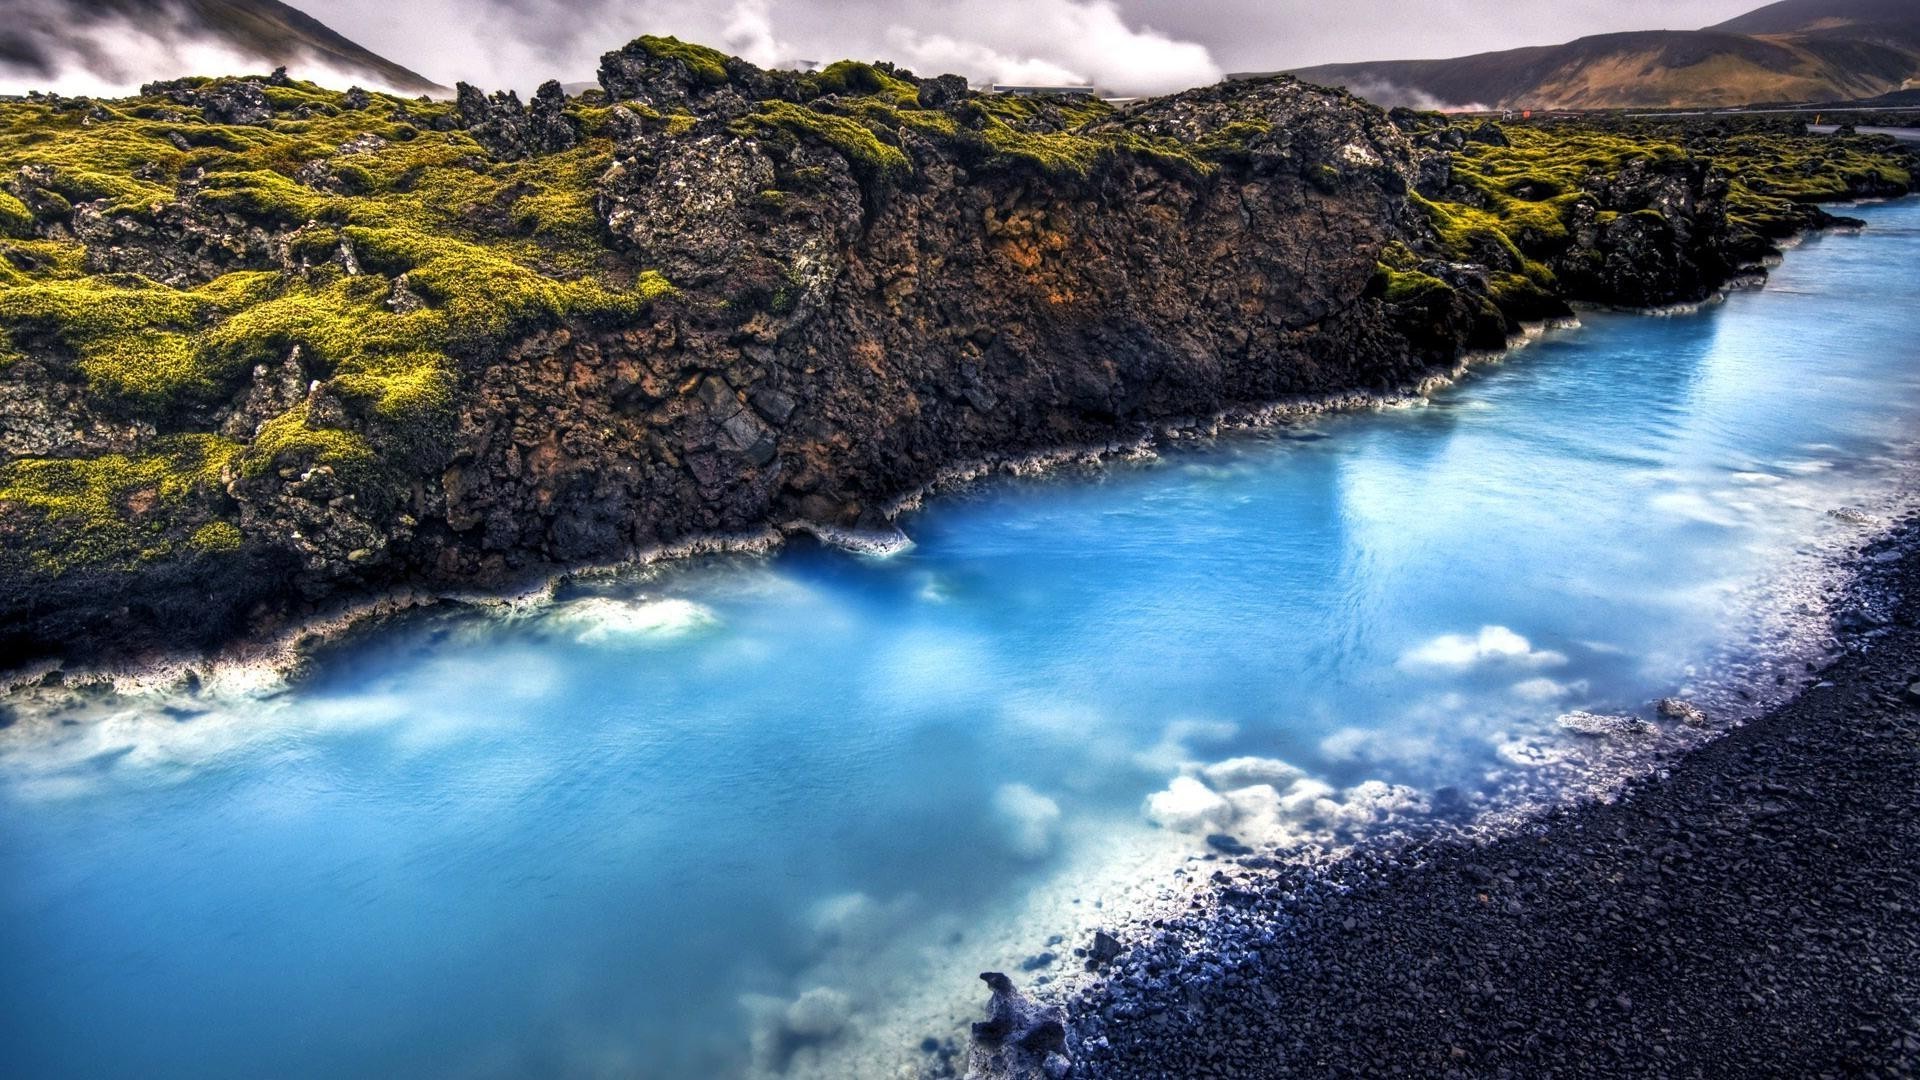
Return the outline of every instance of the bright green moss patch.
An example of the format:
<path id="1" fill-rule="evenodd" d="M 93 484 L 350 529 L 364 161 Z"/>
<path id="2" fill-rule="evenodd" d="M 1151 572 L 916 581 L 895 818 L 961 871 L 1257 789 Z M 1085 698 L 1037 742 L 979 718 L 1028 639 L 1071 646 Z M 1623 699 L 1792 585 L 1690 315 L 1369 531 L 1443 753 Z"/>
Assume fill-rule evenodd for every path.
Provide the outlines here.
<path id="1" fill-rule="evenodd" d="M 203 362 L 189 335 L 213 306 L 205 296 L 164 287 L 132 275 L 106 275 L 76 279 L 30 280 L 0 288 L 0 328 L 16 331 L 41 329 L 51 333 L 76 355 L 77 365 L 91 387 L 145 411 L 163 411 L 188 398 L 203 398 L 216 392 L 228 372 Z"/>
<path id="2" fill-rule="evenodd" d="M 895 175 L 909 171 L 911 166 L 906 154 L 899 148 L 881 141 L 871 126 L 854 118 L 826 112 L 780 100 L 762 102 L 755 112 L 733 123 L 735 133 L 746 136 L 770 132 L 782 132 L 823 142 L 845 156 L 851 164 L 871 175 Z"/>
<path id="3" fill-rule="evenodd" d="M 807 77 L 809 89 L 840 95 L 805 106 L 782 100 L 762 101 L 755 112 L 734 122 L 731 129 L 740 136 L 779 134 L 818 141 L 839 151 L 864 178 L 899 178 L 911 172 L 911 159 L 902 147 L 909 132 L 988 164 L 1029 166 L 1050 175 L 1085 176 L 1103 163 L 1128 156 L 1192 175 L 1211 174 L 1219 161 L 1244 152 L 1248 141 L 1271 130 L 1269 123 L 1241 121 L 1192 144 L 1171 137 L 1150 135 L 1109 124 L 1088 129 L 1113 117 L 1112 107 L 1097 99 L 1072 95 L 1041 96 L 995 95 L 969 99 L 953 110 L 919 109 L 916 86 L 871 65 L 843 62 Z"/>
<path id="4" fill-rule="evenodd" d="M 215 521 L 199 527 L 191 535 L 189 541 L 192 548 L 203 553 L 214 554 L 228 553 L 239 549 L 244 544 L 244 536 L 236 526 L 226 521 Z"/>
<path id="5" fill-rule="evenodd" d="M 0 367 L 30 352 L 59 378 L 84 383 L 94 410 L 149 421 L 163 433 L 140 453 L 81 459 L 19 459 L 0 469 L 0 511 L 29 524 L 14 553 L 56 573 L 80 565 L 125 565 L 186 552 L 230 552 L 243 538 L 224 514 L 224 475 L 250 477 L 330 465 L 364 504 L 378 503 L 387 485 L 439 459 L 465 374 L 521 334 L 570 321 L 626 321 L 672 290 L 658 273 L 629 266 L 610 243 L 592 202 L 614 154 L 605 107 L 569 102 L 584 138 L 570 150 L 512 162 L 496 161 L 463 130 L 446 130 L 451 106 L 373 94 L 366 109 L 348 109 L 339 93 L 299 83 L 264 88 L 279 115 L 254 126 L 210 124 L 200 110 L 160 96 L 101 103 L 91 113 L 49 100 L 0 102 L 0 182 L 30 198 L 0 193 Z M 167 236 L 171 221 L 184 215 L 210 229 L 219 259 L 199 269 L 163 247 L 148 264 L 137 241 L 116 253 L 117 264 L 149 270 L 149 275 L 99 273 L 85 244 L 68 238 L 96 217 L 132 219 L 128 235 Z M 203 430 L 224 423 L 260 366 L 269 385 L 313 380 L 319 391 L 259 425 L 252 439 L 230 443 Z M 703 79 L 726 79 L 719 53 L 656 38 Z"/>
<path id="6" fill-rule="evenodd" d="M 0 236 L 27 236 L 35 223 L 34 216 L 16 196 L 0 190 Z"/>
<path id="7" fill-rule="evenodd" d="M 700 82 L 713 86 L 720 86 L 728 82 L 727 56 L 711 48 L 681 41 L 671 36 L 642 36 L 637 42 L 650 54 L 661 59 L 678 60 Z"/>
<path id="8" fill-rule="evenodd" d="M 981 134 L 994 152 L 1007 158 L 1028 163 L 1047 173 L 1062 174 L 1066 173 L 1085 174 L 1113 148 L 1110 143 L 1065 132 L 1040 133 L 1021 130 L 995 120 L 982 127 Z"/>
<path id="9" fill-rule="evenodd" d="M 814 94 L 861 95 L 881 97 L 897 107 L 913 108 L 918 106 L 918 89 L 915 84 L 886 73 L 871 64 L 849 60 L 842 60 L 805 76 L 803 82 Z"/>
<path id="10" fill-rule="evenodd" d="M 141 278 L 87 274 L 81 246 L 40 240 L 0 243 L 0 328 L 49 336 L 67 350 L 92 389 L 156 420 L 221 396 L 255 363 L 279 364 L 298 345 L 309 363 L 344 380 L 341 392 L 388 417 L 417 417 L 450 405 L 457 356 L 475 351 L 532 320 L 629 316 L 669 289 L 657 274 L 608 273 L 609 251 L 592 204 L 595 183 L 611 162 L 611 143 L 590 137 L 572 150 L 521 162 L 495 163 L 464 133 L 419 130 L 445 107 L 374 95 L 368 110 L 346 110 L 334 92 L 300 83 L 269 89 L 275 106 L 312 114 L 243 128 L 209 125 L 165 99 L 136 99 L 91 126 L 39 102 L 0 103 L 0 177 L 30 165 L 56 195 L 135 217 L 180 198 L 281 232 L 290 254 L 313 269 L 293 276 L 265 268 L 225 274 L 207 283 L 173 288 Z M 33 227 L 23 204 L 9 195 L 0 206 L 0 232 Z M 350 257 L 368 272 L 354 278 L 343 273 Z M 423 302 L 419 310 L 404 311 L 403 292 Z M 189 170 L 202 177 L 190 187 L 176 185 Z M 326 184 L 301 182 L 316 167 Z"/>
<path id="11" fill-rule="evenodd" d="M 1431 294 L 1452 291 L 1451 287 L 1439 279 L 1417 270 L 1407 269 L 1396 269 L 1383 262 L 1376 265 L 1376 273 L 1385 279 L 1384 298 L 1391 303 L 1402 303 L 1418 300 Z"/>
<path id="12" fill-rule="evenodd" d="M 1602 131 L 1566 128 L 1552 130 L 1514 125 L 1503 130 L 1509 145 L 1469 141 L 1453 160 L 1453 181 L 1467 191 L 1467 201 L 1429 201 L 1424 204 L 1445 248 L 1457 258 L 1484 256 L 1489 246 L 1507 252 L 1513 265 L 1525 268 L 1528 277 L 1540 282 L 1544 269 L 1536 262 L 1569 240 L 1569 223 L 1578 207 L 1592 199 L 1584 191 L 1590 176 L 1617 176 L 1634 165 L 1661 169 L 1686 161 L 1688 152 L 1671 142 L 1627 137 Z"/>
<path id="13" fill-rule="evenodd" d="M 1442 253 L 1448 258 L 1486 264 L 1493 298 L 1506 312 L 1550 311 L 1556 282 L 1547 264 L 1566 255 L 1584 222 L 1611 229 L 1625 217 L 1645 227 L 1669 228 L 1665 215 L 1657 207 L 1626 205 L 1600 209 L 1606 198 L 1634 197 L 1636 173 L 1684 177 L 1687 185 L 1727 183 L 1727 218 L 1738 246 L 1743 232 L 1778 237 L 1808 225 L 1802 202 L 1839 198 L 1910 182 L 1902 155 L 1872 140 L 1815 138 L 1779 133 L 1691 136 L 1681 129 L 1641 127 L 1615 130 L 1619 123 L 1594 120 L 1502 127 L 1507 145 L 1470 139 L 1452 158 L 1452 184 L 1444 198 L 1413 198 L 1431 223 Z"/>
<path id="14" fill-rule="evenodd" d="M 1001 122 L 1017 128 L 1049 127 L 1063 130 L 1081 127 L 1113 117 L 1114 107 L 1095 96 L 1076 94 L 991 94 L 972 99 L 970 106 Z"/>
<path id="15" fill-rule="evenodd" d="M 83 565 L 130 566 L 175 552 L 174 532 L 197 505 L 218 497 L 239 447 L 212 435 L 186 435 L 158 440 L 148 453 L 133 456 L 112 454 L 91 458 L 21 458 L 0 467 L 0 502 L 22 508 L 58 528 L 55 542 L 33 547 L 29 555 L 44 569 L 55 573 Z"/>
<path id="16" fill-rule="evenodd" d="M 279 467 L 325 465 L 348 471 L 361 469 L 374 463 L 374 452 L 364 437 L 355 432 L 312 424 L 310 406 L 303 402 L 280 416 L 266 422 L 253 442 L 239 459 L 241 474 L 255 478 Z"/>

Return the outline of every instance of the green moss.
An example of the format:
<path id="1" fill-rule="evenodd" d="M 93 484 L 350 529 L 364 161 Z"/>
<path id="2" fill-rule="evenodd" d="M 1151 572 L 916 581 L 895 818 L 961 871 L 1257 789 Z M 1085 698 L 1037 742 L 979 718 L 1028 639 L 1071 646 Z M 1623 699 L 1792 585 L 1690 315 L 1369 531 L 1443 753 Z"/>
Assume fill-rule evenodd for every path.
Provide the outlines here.
<path id="1" fill-rule="evenodd" d="M 273 171 L 261 169 L 212 174 L 199 195 L 201 201 L 225 211 L 284 224 L 297 224 L 317 220 L 346 220 L 347 209 L 337 197 L 317 192 Z"/>
<path id="2" fill-rule="evenodd" d="M 744 136 L 773 132 L 783 132 L 799 138 L 819 141 L 835 149 L 865 174 L 883 176 L 903 174 L 911 170 L 911 163 L 903 151 L 880 140 L 869 125 L 851 117 L 825 112 L 781 100 L 763 101 L 755 112 L 733 122 L 733 131 Z"/>
<path id="3" fill-rule="evenodd" d="M 21 458 L 0 466 L 0 503 L 20 508 L 53 530 L 29 537 L 26 552 L 41 569 L 57 574 L 80 566 L 130 566 L 173 553 L 177 549 L 176 532 L 198 507 L 219 495 L 238 446 L 211 435 L 185 435 L 158 440 L 147 454 L 134 455 L 109 454 L 91 458 Z"/>
<path id="4" fill-rule="evenodd" d="M 871 64 L 843 59 L 804 77 L 804 83 L 813 94 L 860 95 L 881 97 L 897 107 L 912 108 L 918 106 L 918 89 L 916 85 L 882 71 Z"/>
<path id="5" fill-rule="evenodd" d="M 351 474 L 374 463 L 375 455 L 365 438 L 356 432 L 330 427 L 316 427 L 310 421 L 310 404 L 303 402 L 287 412 L 265 423 L 252 443 L 238 459 L 242 475 L 256 477 L 277 468 L 327 465 Z"/>
<path id="6" fill-rule="evenodd" d="M 337 93 L 296 83 L 271 98 L 279 108 L 306 108 L 313 117 L 245 127 L 206 125 L 161 99 L 138 99 L 89 127 L 36 102 L 0 103 L 0 176 L 30 164 L 52 166 L 57 177 L 48 189 L 114 213 L 142 217 L 191 189 L 198 203 L 281 229 L 293 258 L 315 268 L 300 275 L 257 270 L 230 274 L 196 288 L 172 289 L 138 278 L 88 274 L 80 244 L 33 240 L 0 242 L 0 330 L 57 340 L 92 390 L 159 421 L 178 421 L 183 406 L 218 400 L 255 364 L 283 362 L 294 346 L 349 399 L 393 423 L 415 422 L 448 407 L 461 358 L 533 321 L 630 315 L 670 289 L 656 273 L 607 272 L 608 248 L 592 204 L 595 183 L 611 162 L 611 142 L 591 137 L 572 150 L 523 162 L 493 163 L 465 132 L 422 132 L 395 119 L 400 101 L 377 94 L 366 111 L 343 110 Z M 317 160 L 354 194 L 343 196 L 307 187 L 292 175 Z M 401 274 L 426 309 L 402 314 L 389 307 Z M 370 272 L 354 279 L 339 272 L 337 257 L 343 242 Z M 370 133 L 386 143 L 356 154 L 340 154 L 340 145 Z M 427 124 L 446 106 L 409 102 L 405 107 Z M 193 189 L 174 187 L 187 169 L 205 174 Z M 195 147 L 183 152 L 168 139 L 175 134 Z"/>
<path id="7" fill-rule="evenodd" d="M 29 236 L 36 220 L 24 203 L 10 193 L 0 190 L 0 236 L 24 237 Z"/>
<path id="8" fill-rule="evenodd" d="M 1038 128 L 1061 130 L 1081 127 L 1113 117 L 1114 109 L 1108 103 L 1092 95 L 1069 94 L 993 94 L 972 98 L 967 106 L 1012 127 L 1028 129 Z"/>
<path id="9" fill-rule="evenodd" d="M 1234 157 L 1244 154 L 1253 142 L 1271 135 L 1274 127 L 1267 121 L 1243 120 L 1232 122 L 1202 137 L 1196 144 L 1196 150 L 1204 157 L 1216 159 Z"/>
<path id="10" fill-rule="evenodd" d="M 1538 260 L 1560 249 L 1570 237 L 1570 222 L 1577 208 L 1590 200 L 1583 187 L 1590 176 L 1613 176 L 1637 162 L 1659 168 L 1686 160 L 1687 152 L 1673 143 L 1656 139 L 1630 138 L 1598 130 L 1533 128 L 1515 125 L 1505 129 L 1508 146 L 1471 141 L 1454 159 L 1453 180 L 1469 193 L 1465 202 L 1429 202 L 1425 205 L 1446 250 L 1457 258 L 1479 258 L 1494 248 L 1508 255 L 1504 261 L 1538 284 L 1548 279 Z"/>
<path id="11" fill-rule="evenodd" d="M 1614 130 L 1603 117 L 1541 126 L 1507 125 L 1507 146 L 1470 141 L 1453 159 L 1454 194 L 1447 200 L 1415 199 L 1432 224 L 1443 255 L 1489 266 L 1492 297 L 1508 312 L 1550 309 L 1554 278 L 1543 262 L 1566 250 L 1576 216 L 1591 211 L 1598 225 L 1613 225 L 1623 214 L 1665 229 L 1667 220 L 1656 208 L 1637 207 L 1597 210 L 1598 196 L 1587 193 L 1596 178 L 1617 177 L 1634 168 L 1673 173 L 1716 170 L 1728 185 L 1728 220 L 1733 227 L 1775 237 L 1805 226 L 1805 215 L 1797 202 L 1846 197 L 1864 188 L 1903 183 L 1901 156 L 1871 142 L 1764 133 L 1690 138 L 1684 147 L 1675 141 L 1677 128 Z"/>
<path id="12" fill-rule="evenodd" d="M 221 388 L 229 371 L 204 364 L 189 335 L 209 310 L 209 300 L 197 294 L 166 288 L 130 274 L 87 278 L 30 281 L 0 289 L 0 329 L 50 332 L 75 354 L 78 368 L 92 388 L 148 413 L 165 412 L 186 400 L 204 398 Z"/>
<path id="13" fill-rule="evenodd" d="M 1386 300 L 1393 303 L 1402 303 L 1419 300 L 1433 293 L 1454 291 L 1444 281 L 1414 269 L 1397 269 L 1384 262 L 1376 264 L 1376 274 L 1384 278 L 1383 294 Z"/>
<path id="14" fill-rule="evenodd" d="M 238 550 L 244 544 L 244 536 L 236 526 L 226 521 L 214 521 L 200 527 L 190 535 L 189 543 L 194 550 L 210 554 L 221 554 Z"/>
<path id="15" fill-rule="evenodd" d="M 726 55 L 710 48 L 685 42 L 670 36 L 644 36 L 638 39 L 639 46 L 658 59 L 679 61 L 698 81 L 711 86 L 722 86 L 729 81 Z"/>
<path id="16" fill-rule="evenodd" d="M 1003 123 L 993 122 L 984 127 L 980 133 L 994 152 L 1009 159 L 1028 163 L 1049 174 L 1085 174 L 1103 157 L 1112 152 L 1112 144 L 1103 140 L 1091 139 L 1067 132 L 1051 133 L 1038 133 L 1019 130 Z"/>

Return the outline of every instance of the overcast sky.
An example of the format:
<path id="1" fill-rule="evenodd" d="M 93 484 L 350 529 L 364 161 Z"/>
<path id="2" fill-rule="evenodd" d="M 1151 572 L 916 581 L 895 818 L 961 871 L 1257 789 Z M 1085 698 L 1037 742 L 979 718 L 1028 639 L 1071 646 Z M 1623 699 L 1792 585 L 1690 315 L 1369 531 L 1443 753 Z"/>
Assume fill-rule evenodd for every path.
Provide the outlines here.
<path id="1" fill-rule="evenodd" d="M 1159 93 L 1211 82 L 1227 71 L 1294 68 L 1329 62 L 1442 56 L 1563 41 L 1586 34 L 1629 29 L 1699 28 L 1761 5 L 1765 0 L 1125 0 L 534 0 L 292 0 L 296 5 L 374 51 L 449 86 L 456 80 L 528 92 L 547 78 L 589 83 L 600 55 L 642 33 L 669 34 L 719 47 L 767 66 L 845 58 L 894 60 L 925 76 L 955 71 L 977 82 L 1093 83 L 1118 93 Z M 49 88 L 69 93 L 129 92 L 148 79 L 257 70 L 258 64 L 214 41 L 174 33 L 170 19 L 152 17 L 97 24 L 80 41 L 58 6 L 92 0 L 0 0 L 0 32 L 18 23 L 31 35 L 38 12 L 41 45 L 56 57 L 55 74 L 0 70 L 0 93 Z M 362 79 L 296 63 L 294 73 L 338 86 Z"/>
<path id="2" fill-rule="evenodd" d="M 536 0 L 309 0 L 305 9 L 363 44 L 442 82 L 462 78 L 492 86 L 529 86 L 550 75 L 567 81 L 591 79 L 600 53 L 640 33 L 672 34 L 721 46 L 762 63 L 848 58 L 897 60 L 925 75 L 952 69 L 979 80 L 1094 81 L 1123 92 L 1159 92 L 1210 81 L 1224 71 L 1297 67 L 1336 61 L 1442 56 L 1561 41 L 1586 34 L 1633 29 L 1696 29 L 1760 6 L 1764 0 L 1439 0 L 1040 0 Z"/>

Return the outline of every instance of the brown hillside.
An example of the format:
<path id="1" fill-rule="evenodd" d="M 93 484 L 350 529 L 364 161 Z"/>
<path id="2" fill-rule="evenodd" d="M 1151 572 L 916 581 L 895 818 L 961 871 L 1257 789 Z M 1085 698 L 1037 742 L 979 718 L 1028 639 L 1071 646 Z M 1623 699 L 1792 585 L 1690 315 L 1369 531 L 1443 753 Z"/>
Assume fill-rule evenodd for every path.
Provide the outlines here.
<path id="1" fill-rule="evenodd" d="M 1694 31 L 1647 31 L 1592 36 L 1559 45 L 1499 51 L 1458 58 L 1323 65 L 1294 72 L 1308 81 L 1340 85 L 1383 103 L 1432 107 L 1579 108 L 1730 106 L 1760 102 L 1844 100 L 1871 97 L 1920 84 L 1920 6 L 1909 0 L 1785 0 L 1715 27 Z"/>

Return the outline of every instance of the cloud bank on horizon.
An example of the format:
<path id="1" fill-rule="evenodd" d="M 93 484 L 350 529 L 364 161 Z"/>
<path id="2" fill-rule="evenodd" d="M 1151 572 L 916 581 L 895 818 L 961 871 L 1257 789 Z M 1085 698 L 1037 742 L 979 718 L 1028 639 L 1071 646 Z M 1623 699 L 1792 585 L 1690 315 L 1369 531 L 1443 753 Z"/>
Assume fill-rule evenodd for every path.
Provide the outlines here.
<path id="1" fill-rule="evenodd" d="M 363 44 L 449 83 L 457 78 L 491 87 L 529 88 L 545 77 L 590 81 L 600 54 L 642 33 L 668 34 L 725 49 L 765 66 L 847 58 L 893 60 L 923 75 L 957 72 L 975 82 L 1090 83 L 1120 94 L 1157 94 L 1215 81 L 1226 71 L 1284 69 L 1332 62 L 1444 56 L 1560 41 L 1584 34 L 1619 30 L 1700 27 L 1749 10 L 1766 0 L 1563 0 L 1551 4 L 1515 5 L 1508 0 L 1349 0 L 1334 6 L 1314 0 L 599 0 L 419 0 L 402 6 L 387 0 L 308 0 L 314 13 Z"/>
<path id="2" fill-rule="evenodd" d="M 440 81 L 528 91 L 546 78 L 590 82 L 601 54 L 643 33 L 668 34 L 724 49 L 767 67 L 849 58 L 893 60 L 923 75 L 957 72 L 976 83 L 1088 83 L 1122 94 L 1158 94 L 1216 81 L 1225 71 L 1281 69 L 1335 61 L 1447 55 L 1564 40 L 1578 34 L 1623 29 L 1700 26 L 1754 7 L 1758 0 L 1576 0 L 1515 8 L 1504 0 L 1354 0 L 1335 6 L 1292 0 L 720 0 L 320 0 L 294 0 L 297 6 L 373 51 Z M 259 70 L 260 63 L 172 19 L 106 19 L 82 34 L 43 19 L 39 43 L 54 63 L 36 70 L 7 67 L 4 35 L 0 35 L 0 93 L 42 88 L 67 93 L 121 94 L 157 77 Z M 292 65 L 296 74 L 332 85 L 377 85 L 366 77 L 314 63 Z M 54 10 L 56 0 L 0 0 L 22 17 L 15 24 L 33 33 L 36 13 Z"/>
<path id="3" fill-rule="evenodd" d="M 723 49 L 761 65 L 778 67 L 848 58 L 891 60 L 924 75 L 955 72 L 977 82 L 1090 83 L 1125 93 L 1162 93 L 1218 80 L 1224 72 L 1205 45 L 1173 36 L 1128 15 L 1114 0 L 961 0 L 913 5 L 891 0 L 639 0 L 458 0 L 479 9 L 458 25 L 447 25 L 440 2 L 385 7 L 375 0 L 335 0 L 337 27 L 364 42 L 419 41 L 427 53 L 403 61 L 448 80 L 463 79 L 480 85 L 525 88 L 547 76 L 578 82 L 592 79 L 600 54 L 644 33 L 667 34 Z"/>

